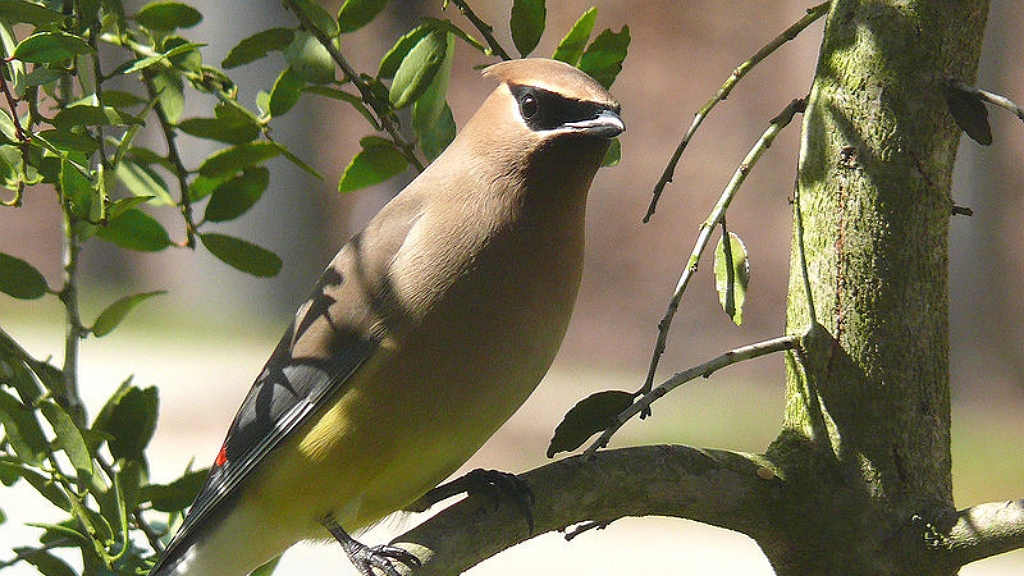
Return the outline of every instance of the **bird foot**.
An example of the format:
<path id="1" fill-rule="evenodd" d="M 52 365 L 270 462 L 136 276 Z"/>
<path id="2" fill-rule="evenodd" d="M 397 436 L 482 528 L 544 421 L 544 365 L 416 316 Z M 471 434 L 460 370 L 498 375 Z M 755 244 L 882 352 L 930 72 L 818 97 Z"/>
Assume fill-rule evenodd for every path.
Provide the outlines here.
<path id="1" fill-rule="evenodd" d="M 408 507 L 408 511 L 424 511 L 435 504 L 457 494 L 464 493 L 470 496 L 479 496 L 489 498 L 497 510 L 503 500 L 509 500 L 526 520 L 530 533 L 534 532 L 534 521 L 531 508 L 534 501 L 534 495 L 528 484 L 514 474 L 495 470 L 475 469 L 463 476 L 431 490 Z"/>
<path id="2" fill-rule="evenodd" d="M 395 546 L 385 545 L 368 546 L 356 540 L 346 532 L 333 520 L 328 519 L 322 523 L 341 545 L 349 559 L 352 563 L 363 576 L 375 576 L 374 568 L 387 576 L 402 576 L 395 564 L 401 564 L 411 569 L 419 568 L 423 564 L 415 555 L 404 549 Z"/>

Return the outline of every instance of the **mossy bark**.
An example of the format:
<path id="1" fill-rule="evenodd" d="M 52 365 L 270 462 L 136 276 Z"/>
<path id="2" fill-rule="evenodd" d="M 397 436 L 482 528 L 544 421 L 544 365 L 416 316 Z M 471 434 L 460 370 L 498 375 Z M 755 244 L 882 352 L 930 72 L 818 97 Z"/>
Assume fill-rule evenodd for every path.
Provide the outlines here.
<path id="1" fill-rule="evenodd" d="M 930 537 L 954 518 L 950 455 L 948 287 L 948 226 L 952 210 L 951 186 L 953 166 L 960 133 L 945 106 L 945 86 L 950 77 L 972 82 L 977 71 L 988 0 L 835 0 L 828 15 L 820 58 L 806 113 L 798 173 L 794 239 L 788 307 L 788 332 L 807 335 L 802 354 L 789 356 L 785 429 L 769 452 L 790 489 L 805 492 L 803 499 L 780 499 L 779 522 L 758 539 L 779 574 L 954 574 L 955 567 L 929 563 Z"/>

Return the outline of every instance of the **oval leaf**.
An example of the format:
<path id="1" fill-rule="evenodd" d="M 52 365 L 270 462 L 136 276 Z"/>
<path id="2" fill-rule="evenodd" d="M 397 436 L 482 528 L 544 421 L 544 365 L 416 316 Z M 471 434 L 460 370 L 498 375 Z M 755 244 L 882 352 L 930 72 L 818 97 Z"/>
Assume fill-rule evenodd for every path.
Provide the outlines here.
<path id="1" fill-rule="evenodd" d="M 346 168 L 339 182 L 339 192 L 346 193 L 382 182 L 404 171 L 408 165 L 408 161 L 402 153 L 385 140 L 371 137 L 362 139 L 363 149 L 355 156 Z"/>
<path id="2" fill-rule="evenodd" d="M 277 275 L 282 266 L 282 261 L 276 254 L 244 240 L 221 234 L 212 233 L 200 234 L 203 245 L 217 258 L 239 270 L 260 277 L 271 277 Z"/>
<path id="3" fill-rule="evenodd" d="M 977 96 L 948 85 L 945 88 L 945 93 L 947 106 L 957 125 L 972 139 L 982 145 L 987 146 L 992 144 L 993 138 L 988 118 L 988 111 L 985 105 Z"/>
<path id="4" fill-rule="evenodd" d="M 184 132 L 195 137 L 223 142 L 229 144 L 241 144 L 253 141 L 259 136 L 260 126 L 249 119 L 239 116 L 231 117 L 205 118 L 192 118 L 181 121 L 178 126 Z"/>
<path id="5" fill-rule="evenodd" d="M 0 291 L 19 299 L 35 299 L 44 295 L 48 287 L 45 277 L 34 267 L 26 261 L 0 252 Z"/>
<path id="6" fill-rule="evenodd" d="M 337 18 L 340 32 L 345 33 L 352 32 L 361 28 L 373 20 L 383 9 L 386 6 L 387 0 L 346 0 L 340 9 Z"/>
<path id="7" fill-rule="evenodd" d="M 634 393 L 613 390 L 595 393 L 576 404 L 564 417 L 561 423 L 557 426 L 546 453 L 549 458 L 560 452 L 576 450 L 591 436 L 606 429 L 613 424 L 613 419 L 628 408 L 633 403 Z"/>
<path id="8" fill-rule="evenodd" d="M 144 461 L 145 457 L 144 451 L 155 432 L 158 414 L 159 400 L 158 390 L 154 386 L 142 389 L 132 385 L 123 385 L 104 407 L 94 426 L 97 430 L 107 435 L 109 448 L 115 459 L 122 458 L 133 460 Z"/>
<path id="9" fill-rule="evenodd" d="M 380 63 L 378 71 L 378 78 L 385 79 L 393 78 L 406 56 L 426 35 L 431 33 L 431 29 L 429 26 L 421 25 L 404 34 L 384 56 Z"/>
<path id="10" fill-rule="evenodd" d="M 334 80 L 335 72 L 334 61 L 327 49 L 313 36 L 303 31 L 297 31 L 292 42 L 283 53 L 290 66 L 301 79 L 314 84 L 325 84 Z"/>
<path id="11" fill-rule="evenodd" d="M 553 54 L 552 59 L 562 61 L 574 66 L 578 64 L 592 32 L 597 16 L 597 7 L 592 7 L 581 16 L 559 44 Z"/>
<path id="12" fill-rule="evenodd" d="M 100 226 L 96 228 L 96 235 L 121 247 L 126 249 L 147 252 L 153 252 L 163 250 L 171 244 L 168 233 L 160 223 L 147 214 L 136 208 L 132 208 L 125 211 L 119 216 L 108 221 L 107 226 Z"/>
<path id="13" fill-rule="evenodd" d="M 240 216 L 250 209 L 259 199 L 268 186 L 269 182 L 269 170 L 263 167 L 259 167 L 246 170 L 242 175 L 230 179 L 220 184 L 213 192 L 205 211 L 205 220 L 216 222 L 232 220 Z"/>
<path id="14" fill-rule="evenodd" d="M 524 58 L 536 48 L 544 31 L 546 18 L 545 0 L 515 0 L 512 7 L 510 23 L 512 38 L 517 49 Z"/>
<path id="15" fill-rule="evenodd" d="M 292 43 L 295 34 L 295 30 L 284 28 L 271 28 L 260 32 L 244 39 L 231 50 L 221 64 L 223 68 L 228 69 L 243 65 L 265 57 L 270 51 L 283 51 Z"/>
<path id="16" fill-rule="evenodd" d="M 447 33 L 433 31 L 418 41 L 405 57 L 395 74 L 389 93 L 389 98 L 394 107 L 400 109 L 409 105 L 422 95 L 430 85 L 443 63 L 447 52 Z"/>
<path id="17" fill-rule="evenodd" d="M 91 46 L 78 37 L 67 34 L 55 32 L 42 32 L 27 37 L 17 45 L 11 57 L 26 62 L 40 64 L 64 60 L 79 55 L 93 53 L 94 51 Z"/>
<path id="18" fill-rule="evenodd" d="M 741 239 L 733 233 L 728 232 L 728 241 L 724 235 L 720 240 L 715 250 L 714 272 L 717 293 L 723 309 L 736 325 L 742 325 L 742 315 L 749 279 L 749 264 L 746 249 Z"/>
<path id="19" fill-rule="evenodd" d="M 179 28 L 190 28 L 202 21 L 202 14 L 194 8 L 185 4 L 174 2 L 154 2 L 141 7 L 135 19 L 141 26 L 156 30 L 171 30 Z"/>
<path id="20" fill-rule="evenodd" d="M 56 447 L 65 452 L 72 465 L 77 469 L 80 478 L 85 479 L 93 474 L 93 464 L 92 457 L 81 431 L 75 424 L 71 417 L 62 407 L 51 399 L 40 404 L 40 410 L 49 423 L 56 437 Z"/>
<path id="21" fill-rule="evenodd" d="M 258 165 L 280 154 L 280 148 L 273 142 L 258 141 L 246 143 L 222 150 L 207 158 L 199 168 L 199 174 L 211 178 L 234 173 L 249 167 Z"/>
<path id="22" fill-rule="evenodd" d="M 623 26 L 620 32 L 615 33 L 607 29 L 597 36 L 581 57 L 579 63 L 579 68 L 597 81 L 606 88 L 610 87 L 622 68 L 622 62 L 626 58 L 630 41 L 629 26 Z"/>
<path id="23" fill-rule="evenodd" d="M 207 475 L 208 469 L 186 472 L 183 476 L 166 485 L 153 484 L 144 486 L 140 493 L 140 503 L 151 502 L 154 509 L 163 512 L 178 512 L 190 505 L 198 494 Z"/>
<path id="24" fill-rule="evenodd" d="M 96 336 L 101 337 L 109 333 L 118 326 L 132 309 L 140 303 L 152 297 L 166 293 L 166 291 L 152 291 L 154 292 L 141 293 L 128 296 L 119 299 L 110 305 L 98 316 L 90 331 Z"/>
<path id="25" fill-rule="evenodd" d="M 34 410 L 0 388 L 0 423 L 3 427 L 5 437 L 10 446 L 22 461 L 31 465 L 36 465 L 42 462 L 49 450 L 48 442 L 40 426 Z"/>
<path id="26" fill-rule="evenodd" d="M 283 115 L 289 111 L 297 102 L 302 93 L 305 84 L 302 78 L 295 71 L 292 67 L 287 67 L 279 76 L 275 82 L 270 94 L 269 109 L 271 116 L 276 117 Z"/>

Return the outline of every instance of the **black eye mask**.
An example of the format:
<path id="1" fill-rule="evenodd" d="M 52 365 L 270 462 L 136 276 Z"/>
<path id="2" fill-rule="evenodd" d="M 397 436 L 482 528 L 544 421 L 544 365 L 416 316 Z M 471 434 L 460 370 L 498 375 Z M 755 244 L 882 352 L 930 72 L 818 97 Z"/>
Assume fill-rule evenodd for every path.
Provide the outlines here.
<path id="1" fill-rule="evenodd" d="M 595 103 L 569 99 L 550 91 L 531 86 L 511 85 L 510 90 L 518 103 L 520 115 L 529 128 L 534 131 L 552 130 L 569 123 L 595 119 L 605 108 Z"/>

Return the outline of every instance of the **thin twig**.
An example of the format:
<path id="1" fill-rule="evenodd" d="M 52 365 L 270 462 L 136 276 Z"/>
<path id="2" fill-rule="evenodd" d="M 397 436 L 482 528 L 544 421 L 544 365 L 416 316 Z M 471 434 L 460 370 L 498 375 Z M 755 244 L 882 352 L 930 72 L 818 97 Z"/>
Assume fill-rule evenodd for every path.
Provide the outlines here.
<path id="1" fill-rule="evenodd" d="M 965 93 L 976 98 L 1007 110 L 1017 116 L 1020 120 L 1024 121 L 1024 108 L 1018 105 L 1014 102 L 1003 96 L 970 86 L 955 78 L 951 78 L 948 82 L 950 87 Z"/>
<path id="2" fill-rule="evenodd" d="M 0 87 L 7 101 L 11 114 L 17 140 L 22 143 L 27 142 L 29 138 L 22 126 L 16 109 L 18 100 L 11 90 L 4 74 L 0 73 Z M 9 64 L 12 58 L 3 59 L 3 65 Z"/>
<path id="3" fill-rule="evenodd" d="M 650 406 L 656 401 L 681 385 L 698 378 L 707 378 L 720 369 L 744 361 L 774 353 L 799 348 L 801 335 L 788 335 L 748 345 L 731 350 L 713 359 L 678 373 L 643 395 L 628 408 L 616 417 L 612 425 L 603 432 L 584 452 L 584 456 L 588 457 L 607 445 L 614 434 L 629 420 L 635 415 L 650 412 Z"/>
<path id="4" fill-rule="evenodd" d="M 751 69 L 784 44 L 794 39 L 797 35 L 827 12 L 830 2 L 825 2 L 806 10 L 806 15 L 784 31 L 747 60 L 738 66 L 717 92 L 696 114 L 691 124 L 678 145 L 655 187 L 652 194 L 652 199 L 642 222 L 648 223 L 656 210 L 657 204 L 667 184 L 672 182 L 677 165 L 684 151 L 697 130 L 711 111 L 717 104 L 726 99 L 735 86 Z"/>
<path id="5" fill-rule="evenodd" d="M 669 329 L 683 294 L 691 279 L 696 272 L 700 258 L 710 240 L 713 230 L 723 220 L 728 207 L 751 170 L 765 150 L 769 148 L 780 131 L 791 122 L 794 115 L 803 111 L 806 103 L 805 99 L 795 99 L 788 104 L 779 115 L 772 119 L 768 127 L 737 169 L 709 216 L 701 226 L 695 246 L 679 279 L 675 290 L 665 314 L 659 324 L 659 333 L 644 384 L 640 392 L 644 394 L 650 391 L 660 359 L 666 348 Z"/>
<path id="6" fill-rule="evenodd" d="M 329 36 L 311 21 L 301 8 L 296 5 L 293 0 L 285 0 L 285 5 L 298 19 L 303 30 L 313 35 L 328 52 L 334 61 L 345 75 L 347 81 L 351 81 L 360 94 L 361 99 L 369 105 L 376 115 L 379 123 L 389 135 L 392 141 L 407 160 L 420 173 L 426 168 L 416 155 L 414 145 L 403 137 L 390 109 L 382 105 L 380 101 L 356 70 L 351 66 Z"/>
<path id="7" fill-rule="evenodd" d="M 490 54 L 497 56 L 505 60 L 512 60 L 511 56 L 504 50 L 493 34 L 493 27 L 481 20 L 472 10 L 464 0 L 451 0 L 463 15 L 468 19 L 484 38 L 488 45 Z"/>
<path id="8" fill-rule="evenodd" d="M 180 208 L 185 224 L 186 239 L 185 246 L 193 250 L 196 246 L 197 227 L 193 217 L 193 212 L 189 195 L 189 184 L 188 179 L 189 171 L 185 166 L 177 147 L 176 142 L 177 135 L 174 129 L 174 125 L 170 120 L 159 99 L 159 94 L 154 83 L 152 74 L 145 68 L 142 75 L 148 96 L 155 104 L 153 108 L 157 116 L 168 151 L 168 160 L 173 167 L 180 191 Z"/>

